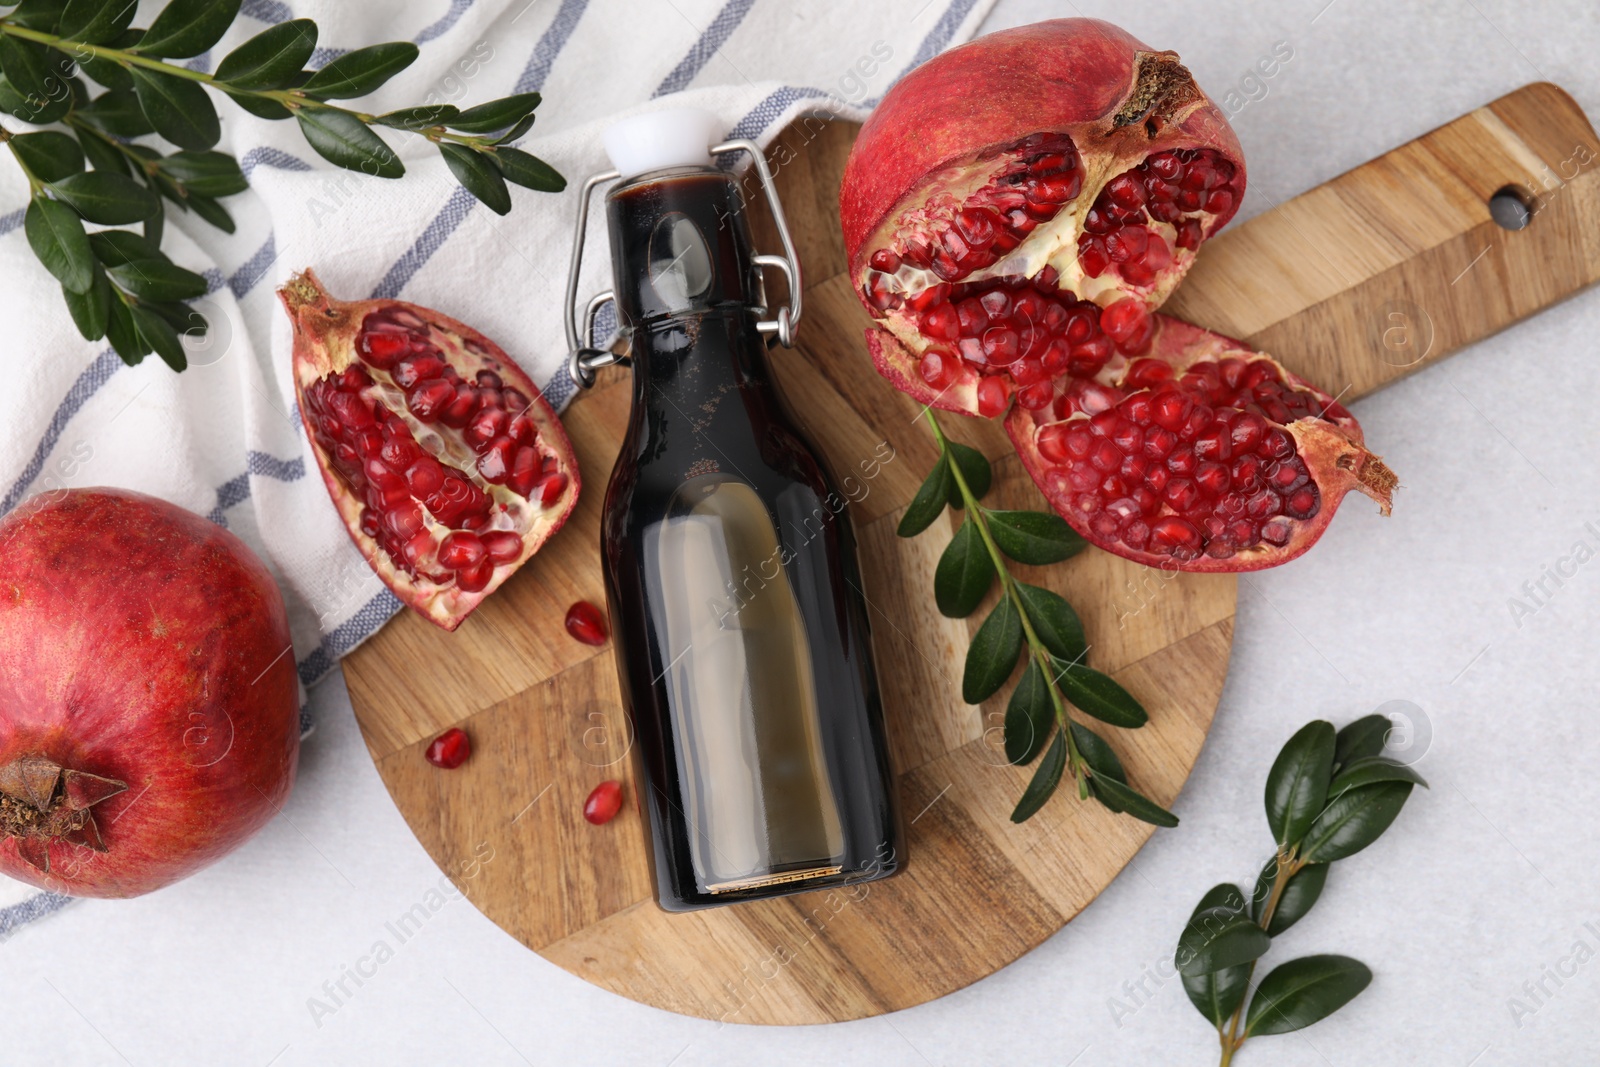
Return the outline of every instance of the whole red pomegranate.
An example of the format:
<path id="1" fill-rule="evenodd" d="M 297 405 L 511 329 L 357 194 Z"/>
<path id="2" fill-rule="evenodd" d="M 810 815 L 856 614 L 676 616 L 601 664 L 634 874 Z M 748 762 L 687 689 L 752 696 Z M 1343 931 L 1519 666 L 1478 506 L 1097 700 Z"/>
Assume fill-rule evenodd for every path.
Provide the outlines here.
<path id="1" fill-rule="evenodd" d="M 472 328 L 428 308 L 392 300 L 342 302 L 330 297 L 310 270 L 291 279 L 279 293 L 294 325 L 294 379 L 303 420 L 326 485 L 351 536 L 377 574 L 403 602 L 446 630 L 452 630 L 562 526 L 578 500 L 580 482 L 576 459 L 560 421 L 536 385 L 499 347 Z"/>
<path id="2" fill-rule="evenodd" d="M 35 497 L 0 521 L 0 872 L 46 889 L 82 896 L 131 897 L 185 878 L 238 846 L 274 816 L 292 787 L 298 752 L 297 684 L 283 600 L 264 566 L 236 536 L 197 516 L 152 497 L 111 488 L 53 492 Z"/>
<path id="3" fill-rule="evenodd" d="M 1391 469 L 1365 449 L 1359 424 L 1335 399 L 1265 356 L 1232 340 L 1157 313 L 1145 356 L 1118 354 L 1094 376 L 1052 379 L 1053 400 L 1041 410 L 1015 406 L 1004 424 L 1029 473 L 1055 509 L 1080 533 L 1111 552 L 1144 563 L 1194 571 L 1247 571 L 1278 565 L 1303 553 L 1323 534 L 1344 494 L 1355 489 L 1375 499 L 1387 515 L 1397 481 Z"/>
<path id="4" fill-rule="evenodd" d="M 1012 401 L 1036 410 L 1049 404 L 1054 376 L 1094 374 L 1118 349 L 1136 354 L 1150 343 L 1149 311 L 1160 304 L 1189 267 L 1200 244 L 1233 216 L 1245 189 L 1245 167 L 1230 125 L 1171 52 L 1154 52 L 1109 23 L 1080 18 L 1050 21 L 991 34 L 931 59 L 898 82 L 864 125 L 848 160 L 841 189 L 841 220 L 851 273 L 860 298 L 881 325 L 880 363 L 927 384 L 936 407 L 995 417 Z"/>

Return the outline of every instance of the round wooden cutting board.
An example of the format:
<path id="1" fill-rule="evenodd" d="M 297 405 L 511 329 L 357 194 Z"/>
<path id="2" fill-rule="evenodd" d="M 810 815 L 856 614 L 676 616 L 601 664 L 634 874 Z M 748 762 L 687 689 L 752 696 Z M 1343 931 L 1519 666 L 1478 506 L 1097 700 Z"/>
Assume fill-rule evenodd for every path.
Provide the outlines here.
<path id="1" fill-rule="evenodd" d="M 797 1024 L 855 1019 L 922 1004 L 992 973 L 1057 932 L 1114 878 L 1153 830 L 1063 789 L 1031 821 L 1013 826 L 1008 816 L 1033 770 L 1006 766 L 999 745 L 1006 693 L 976 708 L 960 700 L 962 657 L 987 605 L 967 621 L 942 618 L 932 603 L 933 567 L 955 529 L 950 514 L 910 541 L 894 535 L 899 517 L 937 455 L 914 403 L 877 377 L 863 348 L 867 317 L 850 290 L 837 224 L 836 189 L 855 126 L 809 119 L 791 127 L 769 151 L 807 275 L 805 314 L 796 351 L 775 350 L 771 361 L 797 417 L 835 470 L 864 486 L 852 507 L 908 840 L 908 870 L 885 882 L 686 914 L 662 912 L 651 892 L 612 653 L 571 640 L 561 620 L 576 599 L 605 603 L 597 547 L 601 499 L 629 412 L 627 372 L 612 371 L 565 413 L 587 486 L 566 528 L 453 635 L 404 613 L 343 661 L 353 705 L 381 776 L 422 845 L 480 910 L 517 939 L 586 981 L 668 1011 L 735 1022 Z M 1484 201 L 1541 159 L 1552 167 L 1595 135 L 1569 98 L 1550 85 L 1529 86 L 1257 218 L 1214 241 L 1170 307 L 1183 317 L 1258 343 L 1348 401 L 1578 289 L 1600 275 L 1600 249 L 1590 247 L 1600 196 L 1588 170 L 1524 232 L 1498 231 Z M 1139 790 L 1170 807 L 1197 757 L 1224 685 L 1236 598 L 1233 576 L 1162 574 L 1093 549 L 1064 564 L 1017 573 L 1066 595 L 1084 619 L 1093 666 L 1112 675 L 1149 709 L 1150 723 L 1137 731 L 1100 727 Z M 1044 506 L 997 425 L 945 415 L 946 431 L 994 459 L 993 507 Z M 455 725 L 471 734 L 474 755 L 460 770 L 438 771 L 421 754 L 430 738 Z M 629 802 L 611 824 L 594 828 L 580 816 L 585 795 L 605 778 L 623 779 Z M 1387 351 L 1399 297 L 1414 329 Z M 758 248 L 779 248 L 769 225 L 757 218 Z"/>

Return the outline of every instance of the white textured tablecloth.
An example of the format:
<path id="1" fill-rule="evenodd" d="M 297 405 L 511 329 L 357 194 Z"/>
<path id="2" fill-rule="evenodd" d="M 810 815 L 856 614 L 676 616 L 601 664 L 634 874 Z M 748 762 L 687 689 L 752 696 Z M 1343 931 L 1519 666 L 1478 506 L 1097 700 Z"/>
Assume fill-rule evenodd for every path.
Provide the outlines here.
<path id="1" fill-rule="evenodd" d="M 1242 582 L 1230 677 L 1202 756 L 1175 806 L 1183 825 L 1156 834 L 1119 878 L 1060 934 L 995 976 L 920 1008 L 850 1024 L 782 1029 L 705 1023 L 634 1004 L 590 986 L 524 948 L 461 900 L 451 898 L 359 986 L 348 978 L 393 921 L 438 888 L 440 875 L 393 807 L 363 746 L 337 679 L 312 691 L 321 722 L 284 815 L 234 856 L 171 889 L 127 903 L 74 906 L 0 944 L 9 1029 L 0 1059 L 22 1063 L 254 1065 L 459 1063 L 673 1067 L 814 1063 L 902 1066 L 1209 1067 L 1217 1062 L 1216 1040 L 1167 971 L 1178 929 L 1206 887 L 1251 877 L 1268 852 L 1261 783 L 1277 746 L 1311 716 L 1347 721 L 1392 700 L 1410 700 L 1426 717 L 1432 740 L 1417 766 L 1430 780 L 1375 847 L 1336 866 L 1314 912 L 1280 940 L 1268 960 L 1326 951 L 1356 956 L 1376 972 L 1372 987 L 1334 1017 L 1298 1034 L 1252 1040 L 1234 1067 L 1584 1067 L 1593 1063 L 1600 1002 L 1598 811 L 1600 570 L 1588 562 L 1519 627 L 1508 603 L 1600 520 L 1591 471 L 1599 450 L 1600 296 L 1591 291 L 1355 405 L 1370 441 L 1403 477 L 1391 519 L 1352 499 L 1308 557 Z M 1591 2 L 1242 0 L 1215 2 L 1000 0 L 985 29 L 1077 12 L 1118 21 L 1155 47 L 1175 47 L 1211 93 L 1247 101 L 1233 117 L 1251 167 L 1245 215 L 1257 213 L 1533 79 L 1555 80 L 1600 117 L 1600 16 Z M 831 4 L 793 7 L 794 18 L 824 26 L 840 73 L 866 48 L 853 37 L 855 10 Z M 1295 57 L 1265 81 L 1248 73 L 1285 40 Z M 316 1007 L 342 977 L 348 990 L 329 1016 Z M 914 27 L 931 32 L 940 10 L 911 6 Z"/>

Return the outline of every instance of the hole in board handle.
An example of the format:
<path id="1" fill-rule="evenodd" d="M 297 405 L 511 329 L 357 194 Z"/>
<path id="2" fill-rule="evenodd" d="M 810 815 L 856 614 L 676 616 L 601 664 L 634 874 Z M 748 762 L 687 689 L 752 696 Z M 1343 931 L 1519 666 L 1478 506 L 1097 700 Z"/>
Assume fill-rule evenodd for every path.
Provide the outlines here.
<path id="1" fill-rule="evenodd" d="M 1501 228 L 1514 231 L 1526 228 L 1531 222 L 1536 206 L 1533 196 L 1525 189 L 1518 185 L 1508 184 L 1495 192 L 1487 202 L 1491 216 Z"/>

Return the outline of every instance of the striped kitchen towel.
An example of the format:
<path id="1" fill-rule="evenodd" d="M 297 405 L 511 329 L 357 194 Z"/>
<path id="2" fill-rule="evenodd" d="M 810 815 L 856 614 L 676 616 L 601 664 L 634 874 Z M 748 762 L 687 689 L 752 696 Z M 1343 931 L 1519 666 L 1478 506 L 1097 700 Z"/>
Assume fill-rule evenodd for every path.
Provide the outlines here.
<path id="1" fill-rule="evenodd" d="M 310 265 L 339 296 L 402 297 L 468 321 L 499 342 L 561 407 L 570 397 L 561 304 L 577 195 L 584 176 L 607 168 L 598 134 L 622 114 L 661 106 L 694 105 L 721 115 L 729 135 L 765 141 L 803 112 L 826 112 L 859 120 L 899 75 L 974 32 L 994 0 L 886 0 L 797 4 L 769 0 L 415 0 L 363 5 L 324 0 L 244 0 L 243 14 L 219 47 L 188 64 L 208 71 L 230 48 L 269 25 L 295 17 L 315 18 L 321 30 L 316 67 L 357 46 L 405 37 L 421 45 L 421 59 L 361 105 L 374 112 L 419 103 L 471 104 L 519 92 L 543 93 L 536 127 L 520 145 L 556 166 L 570 181 L 560 196 L 513 188 L 514 212 L 498 217 L 457 186 L 434 149 L 420 138 L 388 137 L 408 167 L 402 181 L 381 181 L 330 167 L 310 150 L 292 122 L 265 122 L 222 100 L 222 149 L 237 156 L 253 188 L 228 204 L 239 225 L 231 237 L 181 213 L 169 216 L 166 250 L 178 263 L 207 275 L 212 291 L 196 303 L 213 325 L 204 341 L 189 348 L 190 370 L 176 375 L 153 357 L 130 369 L 103 342 L 87 343 L 75 332 L 56 283 L 33 258 L 21 228 L 29 188 L 19 169 L 0 159 L 0 273 L 12 386 L 0 393 L 0 515 L 38 491 L 111 484 L 162 496 L 230 528 L 260 553 L 286 593 L 301 681 L 310 687 L 400 608 L 352 546 L 321 483 L 300 426 L 290 374 L 290 331 L 274 291 L 291 272 Z M 0 941 L 18 925 L 60 906 L 64 898 L 30 895 L 0 878 Z M 582 294 L 606 289 L 606 255 L 587 256 Z M 597 214 L 590 248 L 607 247 Z"/>

